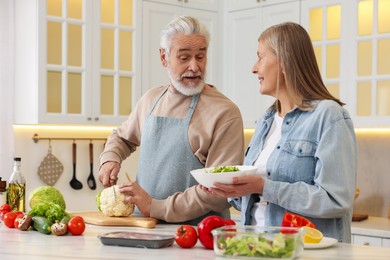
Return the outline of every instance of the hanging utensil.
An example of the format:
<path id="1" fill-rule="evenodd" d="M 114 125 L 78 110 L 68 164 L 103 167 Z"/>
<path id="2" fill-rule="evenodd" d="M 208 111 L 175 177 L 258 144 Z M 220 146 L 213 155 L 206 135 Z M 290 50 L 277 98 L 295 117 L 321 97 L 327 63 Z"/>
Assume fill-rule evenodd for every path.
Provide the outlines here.
<path id="1" fill-rule="evenodd" d="M 61 162 L 52 154 L 51 140 L 49 138 L 49 144 L 48 153 L 41 163 L 38 169 L 38 174 L 41 180 L 46 184 L 52 186 L 56 183 L 63 171 L 63 166 Z"/>
<path id="2" fill-rule="evenodd" d="M 73 142 L 72 146 L 72 150 L 73 168 L 73 177 L 71 181 L 70 180 L 70 185 L 73 189 L 77 190 L 82 189 L 83 185 L 82 184 L 78 179 L 77 181 L 76 174 L 76 144 L 77 143 Z"/>
<path id="3" fill-rule="evenodd" d="M 93 173 L 93 144 L 91 141 L 89 145 L 89 149 L 90 167 L 90 173 L 87 180 L 88 185 L 90 189 L 95 190 L 96 188 L 96 182 Z"/>

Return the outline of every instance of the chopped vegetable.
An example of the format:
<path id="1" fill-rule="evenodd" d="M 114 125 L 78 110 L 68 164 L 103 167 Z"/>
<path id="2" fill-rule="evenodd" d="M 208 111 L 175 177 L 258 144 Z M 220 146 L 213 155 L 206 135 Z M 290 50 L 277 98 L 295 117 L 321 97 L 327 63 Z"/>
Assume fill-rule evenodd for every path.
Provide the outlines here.
<path id="1" fill-rule="evenodd" d="M 295 238 L 286 238 L 281 234 L 276 234 L 273 240 L 269 240 L 261 235 L 256 236 L 250 235 L 252 236 L 232 237 L 230 236 L 218 238 L 218 250 L 222 250 L 223 255 L 230 256 L 251 256 L 258 257 L 281 258 L 289 258 L 294 256 L 295 246 Z"/>
<path id="2" fill-rule="evenodd" d="M 286 212 L 284 215 L 281 226 L 284 227 L 299 227 L 308 226 L 314 228 L 316 228 L 315 224 L 311 222 L 311 221 L 304 217 L 299 215 Z"/>
<path id="3" fill-rule="evenodd" d="M 229 172 L 233 172 L 240 171 L 238 167 L 234 166 L 218 166 L 209 171 L 209 173 L 214 173 Z"/>

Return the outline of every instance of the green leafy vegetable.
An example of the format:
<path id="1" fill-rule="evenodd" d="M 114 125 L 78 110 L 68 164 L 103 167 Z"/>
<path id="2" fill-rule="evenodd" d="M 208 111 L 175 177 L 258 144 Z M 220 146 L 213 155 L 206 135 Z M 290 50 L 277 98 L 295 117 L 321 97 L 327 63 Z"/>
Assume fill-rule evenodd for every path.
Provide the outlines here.
<path id="1" fill-rule="evenodd" d="M 29 203 L 31 208 L 33 208 L 36 204 L 44 202 L 52 202 L 58 205 L 65 210 L 66 208 L 66 204 L 63 196 L 59 190 L 51 186 L 41 186 L 31 192 L 29 198 Z"/>
<path id="2" fill-rule="evenodd" d="M 101 192 L 97 194 L 96 197 L 96 201 L 98 209 L 101 213 L 102 210 L 101 209 L 100 196 L 101 198 Z"/>
<path id="3" fill-rule="evenodd" d="M 65 217 L 70 217 L 70 215 L 59 205 L 55 203 L 51 202 L 41 202 L 43 203 L 38 203 L 34 205 L 30 211 L 27 213 L 32 217 L 37 216 L 46 218 L 50 221 L 52 222 L 59 221 Z"/>
<path id="4" fill-rule="evenodd" d="M 209 173 L 216 173 L 227 172 L 231 172 L 240 171 L 238 167 L 234 166 L 218 166 L 209 171 Z"/>
<path id="5" fill-rule="evenodd" d="M 273 240 L 269 240 L 261 235 L 255 236 L 243 236 L 239 238 L 230 236 L 218 238 L 218 249 L 222 251 L 223 255 L 230 256 L 252 256 L 257 257 L 280 258 L 290 258 L 294 256 L 295 246 L 295 238 L 286 238 L 281 234 L 276 234 Z"/>

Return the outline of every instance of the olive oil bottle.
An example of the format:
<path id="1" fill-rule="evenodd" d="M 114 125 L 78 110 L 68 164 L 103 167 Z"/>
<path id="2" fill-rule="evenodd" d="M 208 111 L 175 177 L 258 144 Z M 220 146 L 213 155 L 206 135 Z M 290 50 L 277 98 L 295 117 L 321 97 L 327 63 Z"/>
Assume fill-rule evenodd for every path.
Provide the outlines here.
<path id="1" fill-rule="evenodd" d="M 21 168 L 21 158 L 19 157 L 15 157 L 14 160 L 14 167 L 13 172 L 9 180 L 8 195 L 7 199 L 12 211 L 20 211 L 25 212 L 26 190 L 26 182 L 24 176 L 22 175 Z"/>

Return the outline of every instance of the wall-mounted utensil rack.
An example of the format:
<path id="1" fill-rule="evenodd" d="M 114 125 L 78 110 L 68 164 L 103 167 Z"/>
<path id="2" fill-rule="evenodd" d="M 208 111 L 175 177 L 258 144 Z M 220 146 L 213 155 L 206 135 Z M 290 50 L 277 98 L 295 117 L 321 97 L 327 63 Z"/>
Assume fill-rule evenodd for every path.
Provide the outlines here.
<path id="1" fill-rule="evenodd" d="M 36 133 L 35 133 L 32 138 L 35 143 L 38 143 L 39 140 L 50 140 L 48 141 L 55 140 L 70 140 L 74 141 L 79 140 L 91 140 L 89 141 L 98 140 L 106 141 L 107 139 L 107 138 L 85 137 L 41 137 Z"/>

